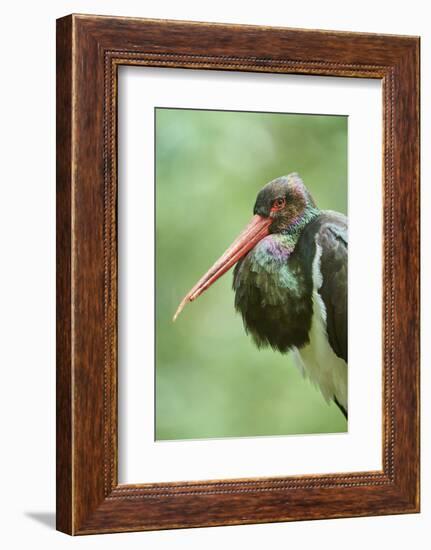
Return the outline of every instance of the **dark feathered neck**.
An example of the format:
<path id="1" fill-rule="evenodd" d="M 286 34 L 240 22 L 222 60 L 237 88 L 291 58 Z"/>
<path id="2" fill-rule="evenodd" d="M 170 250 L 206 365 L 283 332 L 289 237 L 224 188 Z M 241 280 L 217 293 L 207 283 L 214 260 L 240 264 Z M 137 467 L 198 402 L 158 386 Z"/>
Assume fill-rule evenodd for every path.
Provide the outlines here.
<path id="1" fill-rule="evenodd" d="M 295 246 L 304 228 L 320 214 L 320 210 L 313 205 L 309 204 L 301 214 L 296 218 L 291 221 L 287 227 L 280 232 L 283 237 L 283 239 L 287 244 Z"/>

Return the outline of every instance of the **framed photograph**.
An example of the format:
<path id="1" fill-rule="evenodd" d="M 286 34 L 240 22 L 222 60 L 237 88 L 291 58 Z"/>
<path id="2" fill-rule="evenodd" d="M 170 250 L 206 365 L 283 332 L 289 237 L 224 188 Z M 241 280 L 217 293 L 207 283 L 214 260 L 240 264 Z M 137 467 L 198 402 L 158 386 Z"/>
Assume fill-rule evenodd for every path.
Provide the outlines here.
<path id="1" fill-rule="evenodd" d="M 57 528 L 69 535 L 419 512 L 419 37 L 77 15 L 57 20 Z"/>

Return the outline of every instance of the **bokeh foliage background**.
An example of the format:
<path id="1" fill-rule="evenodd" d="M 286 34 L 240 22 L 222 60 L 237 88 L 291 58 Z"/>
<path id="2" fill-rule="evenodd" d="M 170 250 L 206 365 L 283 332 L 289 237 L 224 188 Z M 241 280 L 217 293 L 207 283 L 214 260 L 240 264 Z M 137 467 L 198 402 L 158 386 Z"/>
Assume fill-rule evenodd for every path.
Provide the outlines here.
<path id="1" fill-rule="evenodd" d="M 174 324 L 172 318 L 180 300 L 226 248 L 249 221 L 257 193 L 266 182 L 290 172 L 298 172 L 313 195 L 319 207 L 347 213 L 347 117 L 337 116 L 279 114 L 157 108 L 156 113 L 156 440 L 177 439 L 343 432 L 347 429 L 346 421 L 335 405 L 326 403 L 319 391 L 297 369 L 291 356 L 268 350 L 258 350 L 244 331 L 241 316 L 233 310 L 232 271 L 226 274 L 194 303 L 188 305 Z"/>

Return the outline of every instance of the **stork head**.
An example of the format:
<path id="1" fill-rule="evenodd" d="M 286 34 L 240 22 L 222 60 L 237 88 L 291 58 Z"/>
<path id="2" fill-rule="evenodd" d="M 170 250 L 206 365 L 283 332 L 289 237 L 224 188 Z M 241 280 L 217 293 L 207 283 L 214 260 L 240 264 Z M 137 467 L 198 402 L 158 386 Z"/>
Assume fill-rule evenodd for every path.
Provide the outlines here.
<path id="1" fill-rule="evenodd" d="M 271 220 L 269 227 L 269 233 L 285 233 L 296 232 L 301 225 L 304 218 L 308 217 L 310 210 L 315 210 L 316 206 L 314 200 L 297 173 L 291 173 L 291 174 L 277 178 L 266 184 L 258 194 L 254 208 L 254 214 Z"/>

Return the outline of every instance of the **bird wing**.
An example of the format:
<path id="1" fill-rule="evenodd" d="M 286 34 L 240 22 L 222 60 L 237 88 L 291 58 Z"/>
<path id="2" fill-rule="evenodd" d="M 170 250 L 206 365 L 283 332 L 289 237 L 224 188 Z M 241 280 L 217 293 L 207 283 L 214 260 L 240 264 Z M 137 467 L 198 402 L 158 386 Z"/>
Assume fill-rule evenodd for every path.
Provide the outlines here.
<path id="1" fill-rule="evenodd" d="M 348 352 L 348 343 L 347 339 L 348 323 L 348 227 L 347 218 L 339 213 L 327 211 L 322 213 L 320 217 L 320 226 L 315 236 L 316 248 L 316 254 L 320 254 L 320 265 L 321 285 L 318 291 L 326 308 L 326 327 L 329 342 L 336 355 L 347 362 Z"/>

